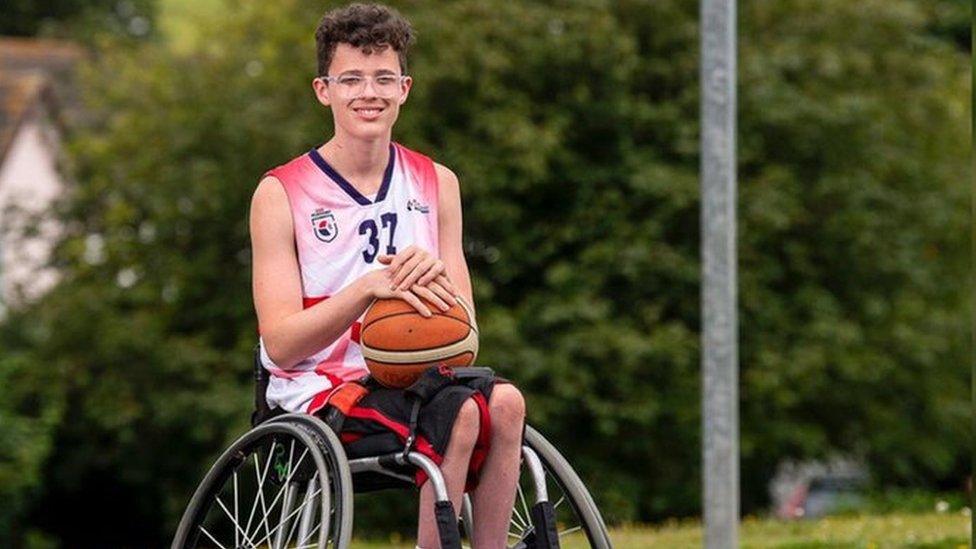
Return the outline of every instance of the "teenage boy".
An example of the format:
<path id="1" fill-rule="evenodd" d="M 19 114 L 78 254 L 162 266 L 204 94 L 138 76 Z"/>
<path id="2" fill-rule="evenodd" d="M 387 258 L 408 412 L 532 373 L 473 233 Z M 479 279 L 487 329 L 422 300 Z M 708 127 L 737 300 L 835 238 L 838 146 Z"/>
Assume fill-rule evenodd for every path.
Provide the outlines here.
<path id="1" fill-rule="evenodd" d="M 316 31 L 318 75 L 311 83 L 317 100 L 332 111 L 335 132 L 327 142 L 267 172 L 254 192 L 250 221 L 253 256 L 253 291 L 261 338 L 261 360 L 271 376 L 266 397 L 270 406 L 293 412 L 318 413 L 338 385 L 360 379 L 367 371 L 358 343 L 359 321 L 374 298 L 400 298 L 426 317 L 432 315 L 427 303 L 446 311 L 460 297 L 473 307 L 471 283 L 462 247 L 462 216 L 458 178 L 451 170 L 391 140 L 392 128 L 413 84 L 406 72 L 406 54 L 414 36 L 410 24 L 395 11 L 381 5 L 354 4 L 325 14 Z M 465 491 L 471 492 L 474 527 L 472 542 L 475 548 L 504 548 L 514 502 L 526 405 L 518 389 L 501 379 L 484 378 L 448 386 L 420 408 L 415 448 L 439 464 L 456 512 Z M 373 387 L 343 422 L 341 437 L 350 456 L 377 450 L 377 441 L 392 440 L 402 449 L 411 406 L 403 391 Z M 421 472 L 416 479 L 421 488 L 418 547 L 439 547 L 432 488 Z"/>

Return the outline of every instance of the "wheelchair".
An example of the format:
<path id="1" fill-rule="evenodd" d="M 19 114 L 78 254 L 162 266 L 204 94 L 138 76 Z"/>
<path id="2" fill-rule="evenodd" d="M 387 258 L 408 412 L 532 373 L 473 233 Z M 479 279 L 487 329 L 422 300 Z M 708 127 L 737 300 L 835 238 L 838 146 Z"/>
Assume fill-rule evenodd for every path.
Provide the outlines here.
<path id="1" fill-rule="evenodd" d="M 419 469 L 426 473 L 435 493 L 435 516 L 443 549 L 466 547 L 474 520 L 469 495 L 464 493 L 459 519 L 449 498 L 444 479 L 435 463 L 419 452 L 401 452 L 349 460 L 337 434 L 317 416 L 269 409 L 264 397 L 269 375 L 255 354 L 255 411 L 252 415 L 253 429 L 236 440 L 215 462 L 194 493 L 180 521 L 171 548 L 176 549 L 215 548 L 344 549 L 350 546 L 353 528 L 353 494 L 391 488 L 416 488 L 412 476 Z M 557 549 L 564 537 L 600 549 L 612 547 L 603 519 L 587 489 L 566 460 L 537 430 L 525 425 L 519 482 L 506 545 L 521 549 Z"/>

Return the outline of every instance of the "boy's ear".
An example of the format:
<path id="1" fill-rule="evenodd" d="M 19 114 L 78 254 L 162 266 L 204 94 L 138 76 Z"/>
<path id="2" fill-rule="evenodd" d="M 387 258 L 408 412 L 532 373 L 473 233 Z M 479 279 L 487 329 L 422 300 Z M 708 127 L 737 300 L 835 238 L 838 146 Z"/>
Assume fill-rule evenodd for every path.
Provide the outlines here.
<path id="1" fill-rule="evenodd" d="M 405 88 L 404 92 L 400 97 L 398 101 L 399 105 L 403 105 L 406 101 L 409 95 L 410 90 L 412 87 L 412 77 L 407 76 L 404 83 Z"/>
<path id="2" fill-rule="evenodd" d="M 318 101 L 325 106 L 330 106 L 331 102 L 327 90 L 327 84 L 317 77 L 312 80 L 312 87 Z"/>

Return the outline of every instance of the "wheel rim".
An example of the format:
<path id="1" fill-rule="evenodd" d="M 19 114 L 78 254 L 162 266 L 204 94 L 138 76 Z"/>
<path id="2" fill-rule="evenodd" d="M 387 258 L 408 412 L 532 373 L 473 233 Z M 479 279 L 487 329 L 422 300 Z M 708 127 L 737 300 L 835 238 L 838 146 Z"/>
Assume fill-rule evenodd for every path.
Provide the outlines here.
<path id="1" fill-rule="evenodd" d="M 202 548 L 242 549 L 259 547 L 301 549 L 332 547 L 337 500 L 330 470 L 322 465 L 324 461 L 318 448 L 289 433 L 273 432 L 265 435 L 240 448 L 234 455 L 201 511 L 191 537 L 196 539 L 187 546 Z"/>

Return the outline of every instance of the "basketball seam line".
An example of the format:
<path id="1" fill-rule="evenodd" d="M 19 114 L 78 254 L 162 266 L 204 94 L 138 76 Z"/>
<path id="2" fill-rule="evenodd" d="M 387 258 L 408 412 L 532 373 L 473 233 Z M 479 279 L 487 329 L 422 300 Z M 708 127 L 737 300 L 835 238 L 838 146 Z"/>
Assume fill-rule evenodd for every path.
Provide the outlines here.
<path id="1" fill-rule="evenodd" d="M 365 338 L 370 329 L 380 321 L 399 316 L 415 314 L 415 311 L 404 312 L 391 314 L 376 319 L 372 319 L 369 325 L 364 328 L 361 328 L 360 337 L 361 342 Z M 477 327 L 459 318 L 444 314 L 437 314 L 439 316 L 452 319 L 469 328 L 469 333 L 473 331 L 477 332 Z M 388 349 L 377 347 L 370 347 L 375 350 L 384 350 L 395 351 L 395 349 Z M 462 341 L 460 339 L 456 341 Z"/>
<path id="2" fill-rule="evenodd" d="M 476 359 L 478 348 L 478 332 L 472 329 L 465 338 L 451 344 L 433 349 L 429 349 L 414 351 L 387 351 L 373 348 L 361 343 L 363 357 L 368 359 L 391 364 L 404 364 L 434 361 L 452 357 L 463 352 L 472 352 Z"/>

